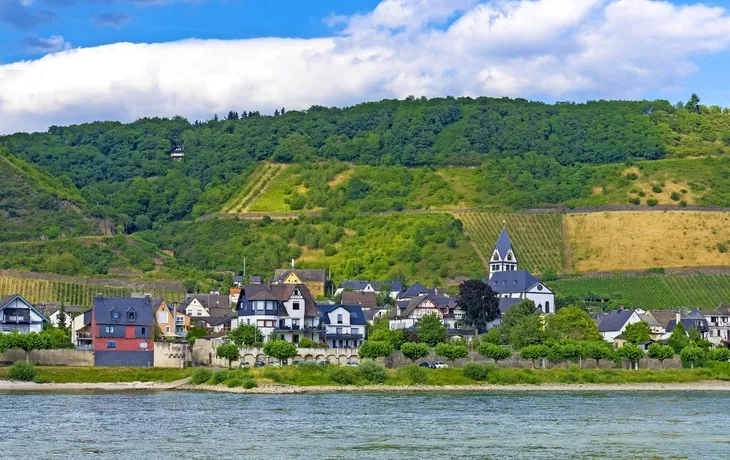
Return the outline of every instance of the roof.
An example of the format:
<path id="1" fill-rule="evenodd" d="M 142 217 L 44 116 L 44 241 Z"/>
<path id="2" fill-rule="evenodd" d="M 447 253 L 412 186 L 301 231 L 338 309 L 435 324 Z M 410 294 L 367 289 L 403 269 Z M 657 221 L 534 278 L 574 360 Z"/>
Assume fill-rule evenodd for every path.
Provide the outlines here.
<path id="1" fill-rule="evenodd" d="M 221 309 L 212 309 L 210 312 L 211 317 L 207 318 L 200 318 L 204 321 L 212 326 L 216 326 L 224 323 L 234 318 L 237 318 L 237 313 L 229 309 L 225 308 Z"/>
<path id="2" fill-rule="evenodd" d="M 334 305 L 318 306 L 320 324 L 329 324 L 329 313 L 339 308 L 343 308 L 350 313 L 350 325 L 366 325 L 367 323 L 362 308 L 358 306 L 340 305 L 336 304 Z"/>
<path id="3" fill-rule="evenodd" d="M 277 269 L 275 272 L 275 281 L 281 282 L 287 278 L 292 271 L 302 282 L 320 282 L 324 283 L 326 278 L 324 269 Z"/>
<path id="4" fill-rule="evenodd" d="M 255 275 L 254 276 L 250 276 L 249 281 L 250 279 L 250 283 L 261 283 L 261 276 Z"/>
<path id="5" fill-rule="evenodd" d="M 504 314 L 505 313 L 513 306 L 521 302 L 524 299 L 514 298 L 500 298 L 499 301 L 499 306 L 500 314 Z"/>
<path id="6" fill-rule="evenodd" d="M 11 294 L 6 296 L 0 297 L 0 310 L 16 298 L 20 298 L 22 301 L 24 303 L 39 316 L 42 318 L 43 322 L 50 322 L 44 315 L 44 314 L 31 304 L 23 297 L 19 294 Z"/>
<path id="7" fill-rule="evenodd" d="M 670 321 L 675 321 L 676 319 L 677 310 L 652 310 L 646 313 L 650 314 L 656 321 L 660 326 L 666 328 Z"/>
<path id="8" fill-rule="evenodd" d="M 496 293 L 512 293 L 525 292 L 541 282 L 527 271 L 523 270 L 518 270 L 514 271 L 502 271 L 494 273 L 490 279 L 485 281 Z"/>
<path id="9" fill-rule="evenodd" d="M 277 284 L 273 285 L 259 284 L 249 284 L 243 285 L 238 307 L 240 308 L 243 302 L 268 300 L 282 302 L 289 300 L 293 294 L 294 290 L 298 288 L 304 301 L 304 312 L 305 316 L 313 317 L 318 315 L 317 308 L 314 299 L 306 285 L 302 284 L 297 285 L 293 284 Z"/>
<path id="10" fill-rule="evenodd" d="M 598 332 L 612 332 L 621 330 L 634 312 L 634 310 L 617 310 L 608 313 L 604 313 L 596 315 L 596 319 L 598 320 Z"/>
<path id="11" fill-rule="evenodd" d="M 648 311 L 647 314 L 641 315 L 639 315 L 642 321 L 646 323 L 649 327 L 660 327 L 662 326 Z"/>
<path id="12" fill-rule="evenodd" d="M 370 283 L 374 290 L 379 292 L 384 286 L 390 286 L 390 290 L 391 292 L 395 291 L 400 292 L 404 289 L 401 282 L 397 280 L 386 280 L 384 281 L 371 281 Z"/>
<path id="13" fill-rule="evenodd" d="M 408 301 L 401 301 L 397 302 L 397 308 L 395 308 L 391 311 L 390 318 L 394 319 L 408 317 L 423 301 L 427 299 L 432 301 L 436 306 L 437 304 L 431 297 L 427 295 L 420 295 L 412 298 Z M 398 310 L 402 310 L 400 314 L 398 314 Z"/>
<path id="14" fill-rule="evenodd" d="M 237 275 L 232 277 L 232 281 L 235 283 L 241 283 L 243 280 L 243 276 Z"/>
<path id="15" fill-rule="evenodd" d="M 46 303 L 45 306 L 44 312 L 48 314 L 48 315 L 52 315 L 60 310 L 60 302 L 53 302 L 51 303 Z M 84 307 L 76 305 L 64 305 L 64 310 L 66 314 L 73 313 L 82 313 L 88 309 Z M 34 307 L 38 308 L 35 304 Z"/>
<path id="16" fill-rule="evenodd" d="M 371 308 L 376 306 L 377 304 L 376 300 L 377 296 L 374 292 L 361 292 L 343 291 L 341 298 L 341 304 L 345 305 L 349 305 L 360 306 L 366 308 Z"/>
<path id="17" fill-rule="evenodd" d="M 427 295 L 436 296 L 438 290 L 426 288 L 421 282 L 416 282 L 405 291 L 398 294 L 398 299 L 407 298 L 411 298 L 416 297 L 422 295 Z"/>
<path id="18" fill-rule="evenodd" d="M 495 250 L 499 253 L 500 259 L 505 259 L 512 245 L 510 238 L 507 231 L 506 227 L 503 227 L 495 245 Z"/>
<path id="19" fill-rule="evenodd" d="M 137 325 L 152 325 L 154 322 L 154 317 L 152 305 L 149 298 L 134 298 L 118 297 L 114 298 L 96 297 L 93 300 L 94 319 L 97 324 L 114 324 Z M 111 315 L 112 311 L 120 311 L 120 319 L 112 319 Z M 136 313 L 134 319 L 130 320 L 127 314 L 131 308 Z"/>
<path id="20" fill-rule="evenodd" d="M 197 299 L 203 306 L 204 308 L 208 309 L 219 307 L 226 307 L 230 305 L 230 300 L 227 295 L 205 294 L 197 294 L 187 297 L 180 305 L 179 309 L 186 309 L 192 301 L 193 299 Z"/>
<path id="21" fill-rule="evenodd" d="M 379 313 L 384 312 L 388 313 L 388 309 L 383 307 L 378 307 L 374 308 L 371 308 L 363 311 L 365 318 L 368 322 L 373 321 L 376 316 Z"/>
<path id="22" fill-rule="evenodd" d="M 366 280 L 344 280 L 339 284 L 338 288 L 345 289 L 351 289 L 355 291 L 363 290 L 370 283 Z"/>

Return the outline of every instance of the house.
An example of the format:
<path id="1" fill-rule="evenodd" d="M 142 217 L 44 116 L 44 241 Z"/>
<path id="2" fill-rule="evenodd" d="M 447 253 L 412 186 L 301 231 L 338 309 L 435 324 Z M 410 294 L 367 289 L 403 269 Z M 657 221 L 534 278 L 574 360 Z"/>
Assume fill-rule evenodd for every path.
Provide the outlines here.
<path id="1" fill-rule="evenodd" d="M 383 317 L 387 317 L 390 310 L 388 307 L 376 307 L 372 308 L 363 310 L 363 313 L 368 324 L 372 324 L 377 319 Z"/>
<path id="2" fill-rule="evenodd" d="M 434 297 L 440 296 L 437 288 L 426 288 L 421 282 L 416 282 L 404 291 L 400 292 L 396 295 L 396 300 L 403 300 L 408 301 L 416 297 L 423 295 L 428 295 Z"/>
<path id="3" fill-rule="evenodd" d="M 271 337 L 285 340 L 294 343 L 298 343 L 300 339 L 305 337 L 315 341 L 319 341 L 319 332 L 318 328 L 319 314 L 313 297 L 308 288 L 305 284 L 280 284 L 276 285 L 258 284 L 248 284 L 243 287 L 237 308 L 237 324 L 256 324 L 266 339 Z"/>
<path id="4" fill-rule="evenodd" d="M 399 301 L 390 313 L 389 320 L 389 327 L 391 330 L 400 329 L 409 329 L 416 326 L 419 320 L 423 317 L 429 314 L 435 314 L 439 316 L 443 322 L 444 316 L 442 311 L 429 295 L 420 295 L 405 301 Z"/>
<path id="5" fill-rule="evenodd" d="M 403 291 L 403 287 L 401 282 L 396 280 L 377 281 L 359 280 L 345 280 L 340 283 L 334 295 L 338 295 L 345 291 L 364 292 L 370 292 L 378 294 L 385 289 L 389 290 L 390 297 L 395 299 L 399 293 Z"/>
<path id="6" fill-rule="evenodd" d="M 236 275 L 232 276 L 232 281 L 235 286 L 240 288 L 244 283 L 244 277 L 240 275 Z"/>
<path id="7" fill-rule="evenodd" d="M 647 311 L 643 313 L 639 313 L 641 320 L 649 327 L 650 331 L 650 336 L 653 341 L 656 341 L 661 339 L 665 332 L 665 327 L 653 316 L 651 312 Z"/>
<path id="8" fill-rule="evenodd" d="M 262 283 L 261 276 L 254 275 L 249 278 L 249 284 L 260 284 Z"/>
<path id="9" fill-rule="evenodd" d="M 71 323 L 73 319 L 84 312 L 87 308 L 80 306 L 73 305 L 64 306 L 65 321 L 65 325 L 68 327 Z M 51 323 L 54 327 L 58 327 L 59 318 L 60 314 L 60 303 L 57 305 L 52 305 L 46 304 L 46 309 L 45 311 Z"/>
<path id="10" fill-rule="evenodd" d="M 229 308 L 230 304 L 228 295 L 204 294 L 188 295 L 185 300 L 180 305 L 179 309 L 191 317 L 209 317 L 210 313 L 209 310 L 213 308 Z"/>
<path id="11" fill-rule="evenodd" d="M 295 269 L 293 259 L 291 269 L 277 269 L 272 283 L 273 284 L 305 285 L 308 289 L 312 296 L 321 297 L 325 296 L 325 289 L 326 281 L 325 270 L 321 269 Z"/>
<path id="12" fill-rule="evenodd" d="M 622 309 L 606 313 L 602 313 L 591 316 L 597 324 L 598 331 L 606 341 L 612 342 L 623 333 L 626 327 L 630 324 L 638 323 L 642 321 L 637 310 L 626 310 Z"/>
<path id="13" fill-rule="evenodd" d="M 0 332 L 5 333 L 13 331 L 17 331 L 20 333 L 41 332 L 44 324 L 50 321 L 37 309 L 19 294 L 12 294 L 0 298 Z"/>
<path id="14" fill-rule="evenodd" d="M 713 310 L 702 311 L 703 316 L 708 320 L 708 340 L 715 345 L 730 345 L 730 305 L 721 305 Z"/>
<path id="15" fill-rule="evenodd" d="M 93 346 L 95 353 L 95 366 L 152 366 L 154 362 L 154 343 L 152 336 L 155 323 L 153 307 L 149 297 L 143 298 L 107 298 L 98 295 L 93 301 L 91 324 L 91 330 Z"/>
<path id="16" fill-rule="evenodd" d="M 240 296 L 241 290 L 240 288 L 231 288 L 229 291 L 229 305 L 236 305 Z"/>
<path id="17" fill-rule="evenodd" d="M 377 297 L 375 292 L 366 292 L 344 291 L 341 296 L 340 304 L 346 305 L 359 306 L 363 308 L 372 308 L 378 305 L 376 299 Z"/>
<path id="18" fill-rule="evenodd" d="M 342 305 L 328 305 L 318 307 L 319 313 L 319 325 L 323 330 L 320 334 L 322 341 L 332 348 L 360 347 L 365 339 L 366 329 L 366 320 L 362 308 L 356 306 Z"/>
<path id="19" fill-rule="evenodd" d="M 179 161 L 183 159 L 184 157 L 184 148 L 180 146 L 175 146 L 171 152 L 170 154 L 171 158 L 175 161 Z"/>
<path id="20" fill-rule="evenodd" d="M 680 312 L 676 312 L 675 319 L 669 321 L 666 327 L 666 333 L 664 338 L 668 339 L 671 335 L 678 322 L 681 322 L 686 332 L 687 330 L 694 328 L 698 330 L 702 339 L 708 339 L 709 333 L 709 325 L 707 319 L 699 310 L 695 309 L 683 316 Z"/>
<path id="21" fill-rule="evenodd" d="M 184 310 L 179 310 L 173 303 L 171 308 L 164 299 L 155 299 L 153 302 L 154 313 L 157 325 L 160 329 L 161 333 L 166 337 L 185 337 L 191 326 L 191 318 L 186 314 Z"/>
<path id="22" fill-rule="evenodd" d="M 75 344 L 77 348 L 86 349 L 93 349 L 93 338 L 91 332 L 92 308 L 83 313 L 74 317 L 71 323 L 71 341 Z"/>

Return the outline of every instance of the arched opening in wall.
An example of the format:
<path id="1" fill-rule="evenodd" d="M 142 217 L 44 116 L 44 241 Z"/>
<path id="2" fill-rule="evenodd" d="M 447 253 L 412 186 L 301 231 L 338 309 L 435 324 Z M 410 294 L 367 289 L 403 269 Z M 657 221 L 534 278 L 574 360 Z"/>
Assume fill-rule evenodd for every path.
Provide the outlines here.
<path id="1" fill-rule="evenodd" d="M 545 312 L 544 308 L 543 310 L 543 306 L 540 302 L 540 304 L 538 304 L 538 308 L 541 312 Z"/>
<path id="2" fill-rule="evenodd" d="M 331 364 L 336 364 L 337 362 L 337 356 L 333 354 L 329 354 L 328 356 L 327 354 L 327 360 L 329 360 Z"/>
<path id="3" fill-rule="evenodd" d="M 338 361 L 337 363 L 341 365 L 347 364 L 348 360 L 348 359 L 347 355 L 339 355 L 338 357 Z"/>
<path id="4" fill-rule="evenodd" d="M 545 313 L 550 313 L 550 303 L 551 302 L 547 301 L 545 303 Z"/>
<path id="5" fill-rule="evenodd" d="M 306 354 L 304 357 L 305 360 L 308 361 L 314 361 L 314 355 L 310 354 Z"/>
<path id="6" fill-rule="evenodd" d="M 321 354 L 317 354 L 319 355 L 316 355 L 316 359 L 317 361 L 321 361 L 325 359 L 325 355 Z"/>

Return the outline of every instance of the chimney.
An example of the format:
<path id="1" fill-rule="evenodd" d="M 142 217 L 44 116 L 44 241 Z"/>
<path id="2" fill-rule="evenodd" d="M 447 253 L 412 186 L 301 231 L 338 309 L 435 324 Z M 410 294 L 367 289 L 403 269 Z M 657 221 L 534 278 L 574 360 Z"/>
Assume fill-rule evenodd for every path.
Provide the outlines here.
<path id="1" fill-rule="evenodd" d="M 622 306 L 621 304 L 620 309 L 622 312 L 625 308 L 625 306 L 623 305 Z"/>
<path id="2" fill-rule="evenodd" d="M 677 311 L 676 314 L 675 319 L 676 321 L 675 326 L 681 322 L 681 315 L 680 311 Z"/>
<path id="3" fill-rule="evenodd" d="M 292 270 L 295 269 L 295 260 L 296 259 L 292 258 L 291 263 L 291 268 Z"/>

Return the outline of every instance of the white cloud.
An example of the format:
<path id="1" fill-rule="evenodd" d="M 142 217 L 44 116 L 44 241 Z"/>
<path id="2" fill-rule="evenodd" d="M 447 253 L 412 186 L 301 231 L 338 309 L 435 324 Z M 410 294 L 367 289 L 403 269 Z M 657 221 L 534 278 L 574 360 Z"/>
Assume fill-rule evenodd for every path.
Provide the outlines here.
<path id="1" fill-rule="evenodd" d="M 43 129 L 50 125 L 105 119 L 131 120 L 143 116 L 170 116 L 178 114 L 194 119 L 234 110 L 304 109 L 312 105 L 342 105 L 387 97 L 465 95 L 573 98 L 605 98 L 638 97 L 656 89 L 681 87 L 684 78 L 698 70 L 695 59 L 705 54 L 726 51 L 730 45 L 730 14 L 724 9 L 702 5 L 678 6 L 655 0 L 495 0 L 479 3 L 472 0 L 383 0 L 372 13 L 344 17 L 330 16 L 330 24 L 345 24 L 340 35 L 317 39 L 190 40 L 155 44 L 123 43 L 64 51 L 36 60 L 0 65 L 0 132 Z"/>
<path id="2" fill-rule="evenodd" d="M 54 53 L 65 50 L 71 49 L 71 44 L 65 41 L 64 37 L 57 35 L 52 35 L 51 37 L 45 38 L 32 36 L 26 37 L 23 41 L 24 50 L 28 54 L 41 54 Z"/>

